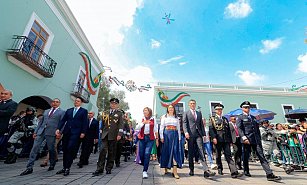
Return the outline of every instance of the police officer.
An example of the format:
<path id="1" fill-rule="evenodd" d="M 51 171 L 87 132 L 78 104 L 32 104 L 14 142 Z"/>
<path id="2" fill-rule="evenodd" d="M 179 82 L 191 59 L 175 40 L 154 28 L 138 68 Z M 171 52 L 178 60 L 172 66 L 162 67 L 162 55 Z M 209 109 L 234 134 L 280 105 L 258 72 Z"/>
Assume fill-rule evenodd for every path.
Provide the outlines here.
<path id="1" fill-rule="evenodd" d="M 216 163 L 218 167 L 218 174 L 223 175 L 223 168 L 221 158 L 221 153 L 223 149 L 225 157 L 225 158 L 228 164 L 231 173 L 231 177 L 234 178 L 240 177 L 244 174 L 238 172 L 233 159 L 232 159 L 230 147 L 232 140 L 229 124 L 228 119 L 221 115 L 224 107 L 222 104 L 218 104 L 214 106 L 214 107 L 216 114 L 215 116 L 211 116 L 210 119 L 210 123 L 211 123 L 209 127 L 210 136 L 212 139 L 213 144 L 216 146 Z"/>
<path id="2" fill-rule="evenodd" d="M 266 174 L 268 182 L 269 181 L 280 181 L 282 177 L 278 176 L 275 176 L 270 168 L 268 163 L 264 156 L 261 141 L 261 137 L 259 127 L 259 125 L 254 116 L 250 115 L 250 102 L 248 101 L 244 101 L 240 106 L 242 109 L 242 114 L 238 116 L 237 122 L 236 122 L 240 137 L 241 137 L 243 145 L 244 155 L 243 159 L 244 173 L 245 176 L 251 177 L 251 174 L 249 172 L 249 165 L 248 163 L 251 151 L 251 147 L 255 151 Z"/>
<path id="3" fill-rule="evenodd" d="M 111 99 L 110 100 L 110 104 L 111 108 L 110 111 L 103 112 L 102 117 L 103 130 L 101 135 L 102 143 L 102 150 L 100 151 L 99 158 L 97 164 L 97 168 L 95 172 L 93 172 L 93 176 L 97 176 L 103 173 L 104 169 L 105 168 L 106 168 L 106 174 L 110 174 L 114 164 L 116 144 L 117 141 L 120 140 L 123 134 L 123 117 L 122 113 L 118 108 L 119 101 L 117 98 L 113 98 Z M 107 161 L 106 167 L 105 167 L 105 163 L 106 159 Z"/>

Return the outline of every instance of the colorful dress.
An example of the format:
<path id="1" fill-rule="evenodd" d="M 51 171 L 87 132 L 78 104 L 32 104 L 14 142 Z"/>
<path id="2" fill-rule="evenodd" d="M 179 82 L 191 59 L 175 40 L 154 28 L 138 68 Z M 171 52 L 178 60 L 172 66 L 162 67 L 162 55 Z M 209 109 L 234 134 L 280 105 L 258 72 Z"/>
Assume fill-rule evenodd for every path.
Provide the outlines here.
<path id="1" fill-rule="evenodd" d="M 163 116 L 161 120 L 160 133 L 160 138 L 165 140 L 164 141 L 163 145 L 162 143 L 162 148 L 160 160 L 160 167 L 163 168 L 167 168 L 169 169 L 176 165 L 180 168 L 182 167 L 182 158 L 183 148 L 182 148 L 180 143 L 181 137 L 180 126 L 178 118 L 173 116 L 166 115 L 164 116 Z"/>

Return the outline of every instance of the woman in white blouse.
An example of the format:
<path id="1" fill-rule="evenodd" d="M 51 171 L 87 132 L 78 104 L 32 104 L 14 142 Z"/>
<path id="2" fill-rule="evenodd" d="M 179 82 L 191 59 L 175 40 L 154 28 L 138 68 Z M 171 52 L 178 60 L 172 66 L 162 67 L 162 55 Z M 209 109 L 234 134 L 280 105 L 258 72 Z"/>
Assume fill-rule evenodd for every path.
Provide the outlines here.
<path id="1" fill-rule="evenodd" d="M 147 172 L 149 164 L 150 158 L 151 153 L 154 142 L 158 145 L 158 128 L 152 116 L 152 111 L 150 108 L 146 107 L 143 110 L 144 118 L 142 119 L 142 123 L 140 123 L 136 126 L 136 130 L 140 130 L 139 135 L 138 133 L 139 145 L 139 154 L 141 162 L 140 164 L 144 166 L 143 169 L 143 177 L 144 179 L 148 178 L 148 176 Z"/>
<path id="2" fill-rule="evenodd" d="M 161 120 L 160 131 L 160 138 L 162 143 L 162 148 L 160 160 L 160 167 L 165 169 L 165 173 L 167 173 L 167 169 L 171 169 L 173 166 L 173 175 L 176 179 L 180 179 L 179 178 L 177 171 L 177 167 L 181 168 L 182 166 L 182 154 L 181 156 L 182 150 L 180 143 L 181 138 L 180 135 L 180 125 L 178 117 L 176 115 L 176 111 L 172 104 L 167 107 L 167 114 L 163 115 Z"/>

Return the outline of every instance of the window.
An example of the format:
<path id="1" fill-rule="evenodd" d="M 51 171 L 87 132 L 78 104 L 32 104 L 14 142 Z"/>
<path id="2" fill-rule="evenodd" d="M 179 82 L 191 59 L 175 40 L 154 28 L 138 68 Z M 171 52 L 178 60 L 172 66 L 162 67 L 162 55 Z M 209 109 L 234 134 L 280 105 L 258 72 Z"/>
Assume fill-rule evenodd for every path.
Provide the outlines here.
<path id="1" fill-rule="evenodd" d="M 184 112 L 184 103 L 182 102 L 178 102 L 180 103 L 177 103 L 174 107 L 176 111 L 177 115 L 178 116 L 182 116 Z"/>
<path id="2" fill-rule="evenodd" d="M 24 47 L 23 51 L 35 61 L 38 62 L 40 61 L 41 53 L 40 49 L 42 52 L 48 40 L 49 36 L 49 35 L 41 25 L 36 21 L 34 21 L 32 26 L 28 35 L 28 38 L 31 40 L 27 40 L 25 44 L 24 42 Z"/>
<path id="3" fill-rule="evenodd" d="M 211 116 L 215 116 L 216 113 L 215 112 L 214 106 L 218 104 L 222 104 L 222 102 L 220 101 L 211 101 L 209 102 L 210 108 Z"/>
<path id="4" fill-rule="evenodd" d="M 286 114 L 290 111 L 293 110 L 293 105 L 282 105 L 284 113 L 285 114 Z M 289 123 L 296 123 L 296 120 L 294 119 L 286 118 L 286 121 Z"/>
<path id="5" fill-rule="evenodd" d="M 256 108 L 257 110 L 258 106 L 258 103 L 251 103 L 250 108 Z"/>

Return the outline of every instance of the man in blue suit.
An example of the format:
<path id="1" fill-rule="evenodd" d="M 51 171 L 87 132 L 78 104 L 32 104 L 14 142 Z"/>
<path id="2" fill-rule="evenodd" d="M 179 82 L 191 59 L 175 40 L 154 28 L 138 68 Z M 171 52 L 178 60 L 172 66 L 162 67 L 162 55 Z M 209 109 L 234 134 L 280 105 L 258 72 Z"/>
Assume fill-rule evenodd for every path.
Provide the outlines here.
<path id="1" fill-rule="evenodd" d="M 54 170 L 54 168 L 56 161 L 56 150 L 55 152 L 56 137 L 55 132 L 60 121 L 63 117 L 65 113 L 65 111 L 60 108 L 59 109 L 60 104 L 60 100 L 58 98 L 54 98 L 51 104 L 52 108 L 47 110 L 43 112 L 43 117 L 39 122 L 37 127 L 33 135 L 34 141 L 34 142 L 29 158 L 27 165 L 27 169 L 19 175 L 27 175 L 32 173 L 33 171 L 33 166 L 42 143 L 46 138 L 46 141 L 50 157 L 49 158 L 50 162 L 50 166 L 48 169 L 48 171 Z"/>
<path id="2" fill-rule="evenodd" d="M 74 107 L 66 110 L 66 111 L 63 118 L 60 122 L 57 128 L 56 133 L 57 136 L 63 134 L 62 142 L 63 156 L 63 169 L 57 172 L 57 174 L 62 174 L 63 172 L 64 176 L 68 176 L 70 172 L 70 168 L 73 162 L 73 159 L 78 149 L 77 148 L 79 141 L 80 138 L 83 139 L 88 128 L 88 111 L 80 106 L 83 104 L 83 99 L 79 97 L 77 97 L 74 102 Z"/>

